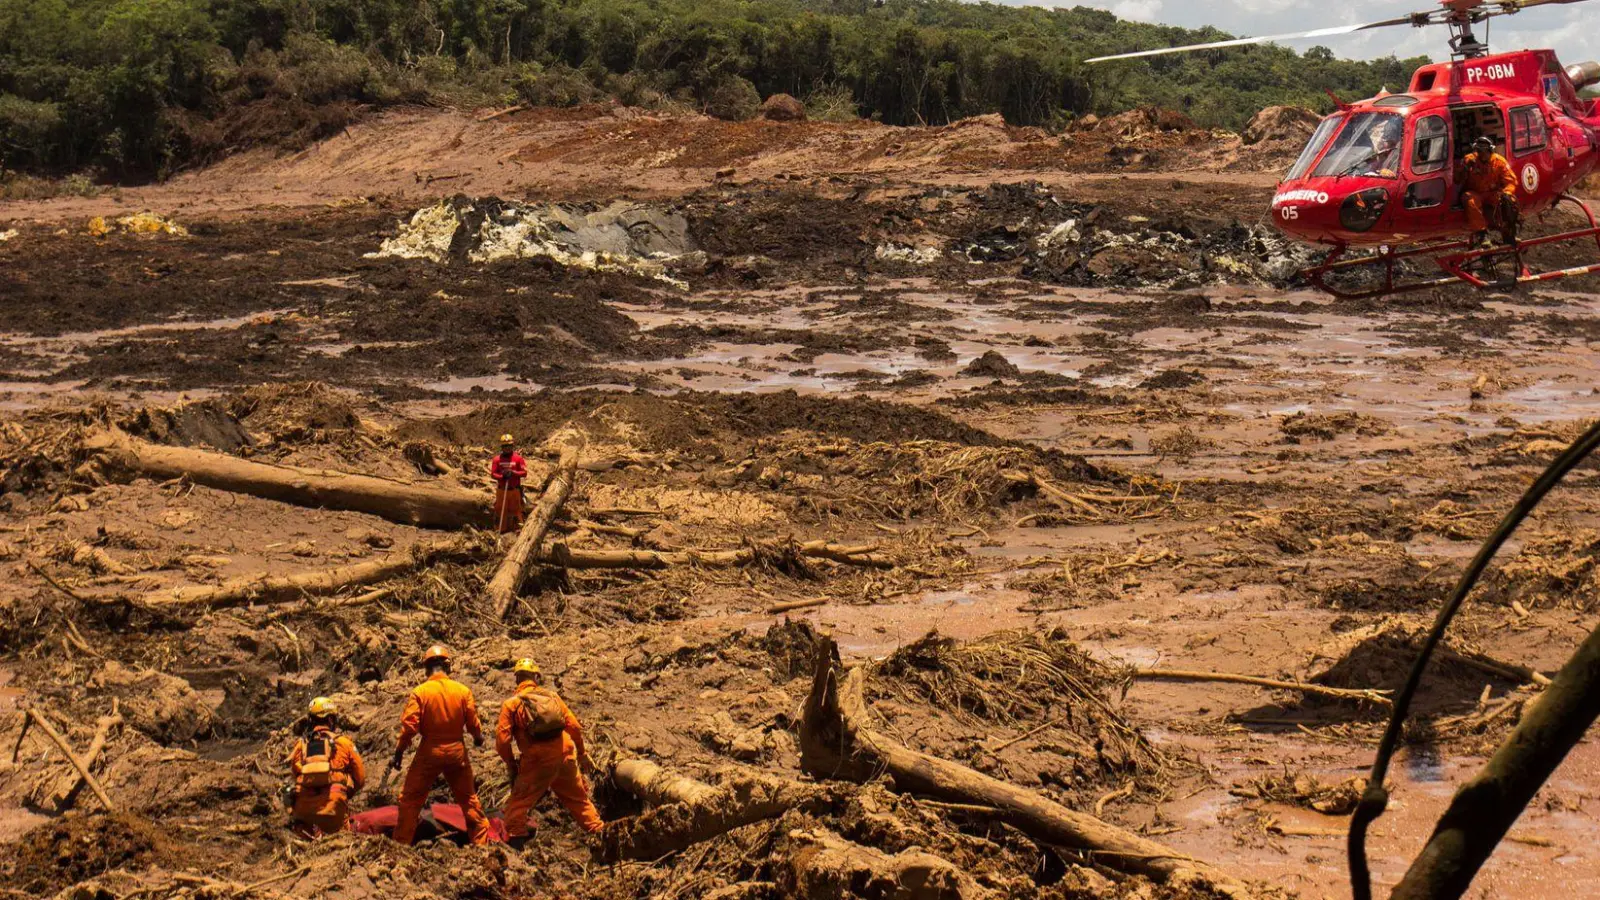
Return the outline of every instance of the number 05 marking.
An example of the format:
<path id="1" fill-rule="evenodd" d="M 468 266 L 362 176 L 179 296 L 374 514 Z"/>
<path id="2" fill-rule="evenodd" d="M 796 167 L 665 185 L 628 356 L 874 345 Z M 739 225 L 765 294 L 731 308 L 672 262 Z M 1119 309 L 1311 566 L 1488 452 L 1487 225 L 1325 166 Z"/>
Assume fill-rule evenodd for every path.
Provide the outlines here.
<path id="1" fill-rule="evenodd" d="M 1282 218 L 1286 221 L 1292 221 L 1298 219 L 1299 208 L 1294 206 L 1286 206 L 1281 208 L 1280 213 Z"/>

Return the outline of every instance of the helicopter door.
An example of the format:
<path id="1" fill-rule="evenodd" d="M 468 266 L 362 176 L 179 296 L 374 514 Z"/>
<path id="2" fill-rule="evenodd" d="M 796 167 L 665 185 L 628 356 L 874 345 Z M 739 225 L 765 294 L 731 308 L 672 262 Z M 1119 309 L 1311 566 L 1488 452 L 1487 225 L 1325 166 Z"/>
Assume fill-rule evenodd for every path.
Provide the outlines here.
<path id="1" fill-rule="evenodd" d="M 1404 208 L 1408 219 L 1420 228 L 1430 228 L 1442 222 L 1449 212 L 1450 183 L 1453 175 L 1451 163 L 1452 145 L 1449 125 L 1442 115 L 1416 117 L 1413 126 L 1409 182 L 1404 199 Z"/>

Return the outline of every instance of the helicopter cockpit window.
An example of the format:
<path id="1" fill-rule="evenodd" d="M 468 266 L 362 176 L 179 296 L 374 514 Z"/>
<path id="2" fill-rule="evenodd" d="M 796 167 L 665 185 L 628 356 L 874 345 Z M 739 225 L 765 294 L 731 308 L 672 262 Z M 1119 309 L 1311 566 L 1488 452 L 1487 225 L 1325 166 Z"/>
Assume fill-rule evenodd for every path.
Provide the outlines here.
<path id="1" fill-rule="evenodd" d="M 1314 172 L 1314 177 L 1331 177 L 1354 176 L 1396 178 L 1403 148 L 1404 120 L 1397 114 L 1365 112 L 1352 116 Z"/>
<path id="2" fill-rule="evenodd" d="M 1450 160 L 1451 148 L 1446 122 L 1442 116 L 1427 116 L 1418 120 L 1415 129 L 1414 150 L 1411 164 L 1413 173 L 1420 175 L 1441 171 Z"/>
<path id="3" fill-rule="evenodd" d="M 1384 97 L 1371 104 L 1376 107 L 1389 108 L 1408 108 L 1418 103 L 1419 99 L 1413 96 L 1400 94 Z"/>
<path id="4" fill-rule="evenodd" d="M 1343 120 L 1343 116 L 1338 113 L 1325 119 L 1321 122 L 1294 165 L 1285 177 L 1285 181 L 1292 181 L 1303 177 L 1316 161 L 1318 156 Z"/>

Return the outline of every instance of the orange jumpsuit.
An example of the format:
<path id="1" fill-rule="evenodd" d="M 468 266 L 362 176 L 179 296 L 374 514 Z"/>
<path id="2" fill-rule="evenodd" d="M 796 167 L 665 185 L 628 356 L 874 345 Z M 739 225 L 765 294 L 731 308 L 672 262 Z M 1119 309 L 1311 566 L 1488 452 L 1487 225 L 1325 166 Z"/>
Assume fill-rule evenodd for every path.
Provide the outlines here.
<path id="1" fill-rule="evenodd" d="M 530 812 L 547 791 L 553 791 L 560 802 L 584 831 L 591 833 L 600 831 L 604 823 L 590 797 L 588 784 L 578 765 L 584 745 L 580 723 L 565 703 L 560 702 L 566 728 L 552 738 L 536 741 L 527 733 L 521 699 L 538 691 L 554 696 L 554 692 L 526 680 L 514 696 L 503 702 L 496 729 L 496 750 L 508 766 L 515 766 L 516 774 L 510 800 L 502 814 L 508 837 L 519 837 L 526 834 Z M 512 750 L 520 751 L 520 763 Z"/>
<path id="2" fill-rule="evenodd" d="M 1498 216 L 1503 196 L 1515 199 L 1517 179 L 1506 159 L 1498 154 L 1492 154 L 1486 164 L 1480 163 L 1478 153 L 1468 155 L 1463 161 L 1462 180 L 1464 187 L 1463 202 L 1469 227 L 1474 232 L 1482 232 L 1489 228 L 1488 215 L 1492 213 Z"/>
<path id="3" fill-rule="evenodd" d="M 404 753 L 414 737 L 421 735 L 421 743 L 403 781 L 394 838 L 407 845 L 413 842 L 421 811 L 436 780 L 442 773 L 465 818 L 471 843 L 486 844 L 489 838 L 489 824 L 476 793 L 472 765 L 462 738 L 465 731 L 481 741 L 482 730 L 474 698 L 468 688 L 439 671 L 412 691 L 403 712 L 397 752 Z"/>
<path id="4" fill-rule="evenodd" d="M 330 784 L 314 786 L 301 783 L 302 767 L 307 755 L 307 740 L 299 739 L 288 759 L 297 782 L 292 815 L 297 832 L 309 837 L 340 832 L 345 829 L 349 818 L 349 797 L 363 789 L 366 777 L 364 762 L 352 741 L 343 735 L 333 738 L 330 760 Z M 319 732 L 331 737 L 329 730 L 318 728 Z"/>
<path id="5" fill-rule="evenodd" d="M 514 452 L 507 454 L 503 452 L 494 457 L 491 463 L 491 477 L 497 483 L 493 508 L 497 530 L 501 533 L 511 533 L 519 530 L 524 518 L 524 496 L 522 484 L 528 473 L 526 460 L 521 454 Z"/>

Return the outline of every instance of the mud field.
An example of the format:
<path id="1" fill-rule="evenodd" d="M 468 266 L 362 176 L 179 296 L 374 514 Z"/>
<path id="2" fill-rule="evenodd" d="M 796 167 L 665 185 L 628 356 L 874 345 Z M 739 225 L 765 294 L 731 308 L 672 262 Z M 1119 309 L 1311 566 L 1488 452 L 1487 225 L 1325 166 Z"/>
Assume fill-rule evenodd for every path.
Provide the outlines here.
<path id="1" fill-rule="evenodd" d="M 0 208 L 0 683 L 0 865 L 6 895 L 61 898 L 990 897 L 1348 897 L 1342 835 L 1387 711 L 1370 693 L 1399 686 L 1426 625 L 1479 542 L 1525 486 L 1600 410 L 1600 294 L 1591 280 L 1504 295 L 1441 291 L 1361 304 L 1331 300 L 1294 282 L 1308 255 L 1264 226 L 1274 167 L 1293 148 L 1131 121 L 1058 140 L 981 121 L 937 129 L 718 123 L 537 111 L 489 120 L 453 113 L 395 113 L 290 159 L 244 158 L 155 187 Z M 607 835 L 592 843 L 547 799 L 526 852 L 342 835 L 310 843 L 292 838 L 280 800 L 294 728 L 311 696 L 334 696 L 373 774 L 356 810 L 394 802 L 378 785 L 421 648 L 440 640 L 487 713 L 512 689 L 512 661 L 534 656 L 586 726 Z M 1457 785 L 1472 775 L 1594 623 L 1600 559 L 1596 470 L 1584 467 L 1527 524 L 1467 608 L 1422 692 L 1371 847 L 1378 884 L 1398 881 Z M 504 623 L 485 594 L 510 541 L 471 528 L 417 527 L 345 502 L 313 508 L 147 462 L 163 455 L 352 473 L 482 504 L 492 443 L 509 430 L 530 455 L 535 494 L 574 429 L 585 437 L 573 490 Z M 1583 743 L 1540 794 L 1476 883 L 1472 897 L 1559 898 L 1600 875 L 1600 751 Z M 865 731 L 1158 844 L 1151 859 L 1089 853 L 1032 834 L 989 804 L 952 801 L 892 772 L 839 759 L 840 741 Z M 616 769 L 642 759 L 717 789 L 697 808 L 643 802 Z M 79 753 L 114 713 L 93 771 L 116 809 L 107 812 L 25 710 L 41 712 Z M 392 573 L 331 592 L 235 587 L 238 581 L 382 565 Z M 490 747 L 474 751 L 480 794 L 493 816 L 509 786 Z M 1311 691 L 1174 679 L 1173 672 L 1257 675 Z"/>

